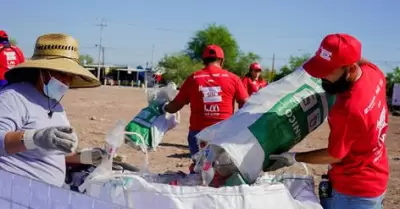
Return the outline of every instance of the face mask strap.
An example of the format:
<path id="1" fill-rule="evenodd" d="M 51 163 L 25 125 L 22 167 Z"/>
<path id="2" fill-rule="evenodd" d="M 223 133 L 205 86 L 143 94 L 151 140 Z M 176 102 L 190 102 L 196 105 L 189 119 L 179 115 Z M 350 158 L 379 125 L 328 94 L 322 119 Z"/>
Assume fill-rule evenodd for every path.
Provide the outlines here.
<path id="1" fill-rule="evenodd" d="M 52 118 L 53 112 L 51 107 L 50 100 L 51 98 L 47 95 L 49 91 L 48 90 L 48 84 L 45 84 L 43 76 L 43 72 L 44 71 L 40 70 L 40 77 L 43 84 L 43 92 L 46 97 L 47 97 L 48 109 L 49 110 L 48 115 L 49 118 Z M 50 76 L 51 77 L 50 73 L 48 72 Z"/>
<path id="2" fill-rule="evenodd" d="M 48 92 L 44 94 L 47 98 L 48 104 L 48 108 L 49 112 L 48 113 L 48 117 L 51 118 L 53 114 L 53 113 L 52 109 L 54 109 L 60 102 L 64 96 L 64 95 L 57 101 L 56 102 L 53 107 L 51 107 L 50 100 L 53 98 L 51 98 L 46 94 L 49 94 L 48 84 L 50 83 L 51 79 L 54 79 L 58 81 L 58 80 L 53 77 L 47 70 L 47 72 L 50 78 L 46 85 L 44 82 L 43 73 L 41 70 L 40 73 L 41 79 L 45 89 L 43 89 L 43 92 Z"/>

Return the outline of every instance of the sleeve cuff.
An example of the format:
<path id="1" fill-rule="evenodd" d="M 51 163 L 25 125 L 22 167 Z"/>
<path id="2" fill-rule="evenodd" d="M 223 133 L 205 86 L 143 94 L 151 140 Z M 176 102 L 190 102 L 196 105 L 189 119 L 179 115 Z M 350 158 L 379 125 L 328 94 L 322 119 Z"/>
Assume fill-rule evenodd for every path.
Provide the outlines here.
<path id="1" fill-rule="evenodd" d="M 343 152 L 338 151 L 340 152 L 338 152 L 334 150 L 330 149 L 329 148 L 328 146 L 328 154 L 332 157 L 337 159 L 341 159 L 347 154 L 343 154 Z"/>
<path id="2" fill-rule="evenodd" d="M 25 146 L 27 150 L 29 150 L 37 148 L 37 147 L 34 142 L 33 137 L 35 133 L 35 130 L 28 130 L 24 132 L 23 139 L 24 146 Z"/>
<path id="3" fill-rule="evenodd" d="M 4 142 L 5 144 L 4 140 L 7 133 L 8 132 L 0 131 L 0 156 L 7 156 L 8 154 L 5 149 L 5 146 Z"/>

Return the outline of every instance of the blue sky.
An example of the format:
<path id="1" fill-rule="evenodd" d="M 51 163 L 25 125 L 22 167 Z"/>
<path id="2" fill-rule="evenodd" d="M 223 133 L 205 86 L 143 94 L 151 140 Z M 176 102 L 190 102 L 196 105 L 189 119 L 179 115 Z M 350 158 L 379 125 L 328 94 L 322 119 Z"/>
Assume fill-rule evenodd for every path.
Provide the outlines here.
<path id="1" fill-rule="evenodd" d="M 276 53 L 276 62 L 278 67 L 286 63 L 289 55 L 300 55 L 307 52 L 314 53 L 322 39 L 327 33 L 340 32 L 349 33 L 359 38 L 363 44 L 363 55 L 377 64 L 385 71 L 389 71 L 395 66 L 400 64 L 400 25 L 399 0 L 318 0 L 246 0 L 222 0 L 218 1 L 206 0 L 141 0 L 70 0 L 66 1 L 56 0 L 13 0 L 11 1 L 2 1 L 0 28 L 7 30 L 10 36 L 16 38 L 20 46 L 27 56 L 31 56 L 36 38 L 43 33 L 56 32 L 68 33 L 78 39 L 81 45 L 81 53 L 87 53 L 97 59 L 97 50 L 95 46 L 99 41 L 100 28 L 96 26 L 103 17 L 108 25 L 104 30 L 103 37 L 103 44 L 106 48 L 106 63 L 138 65 L 151 61 L 153 43 L 155 47 L 154 60 L 158 60 L 166 54 L 176 52 L 184 49 L 187 42 L 196 30 L 204 28 L 207 24 L 212 23 L 222 24 L 228 27 L 237 40 L 243 51 L 252 51 L 260 55 L 263 59 L 261 63 L 265 66 L 271 66 L 272 53 Z"/>

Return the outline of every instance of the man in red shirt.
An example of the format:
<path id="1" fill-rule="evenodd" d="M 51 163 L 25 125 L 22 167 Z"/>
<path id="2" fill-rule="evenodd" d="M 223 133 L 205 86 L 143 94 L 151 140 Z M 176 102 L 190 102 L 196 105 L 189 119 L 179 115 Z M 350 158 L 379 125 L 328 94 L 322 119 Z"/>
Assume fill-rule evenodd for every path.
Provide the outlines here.
<path id="1" fill-rule="evenodd" d="M 270 159 L 277 160 L 270 170 L 275 170 L 281 167 L 289 166 L 297 162 L 301 162 L 313 164 L 332 164 L 328 174 L 333 187 L 331 204 L 329 208 L 339 209 L 356 208 L 364 209 L 369 208 L 381 208 L 383 197 L 387 187 L 389 172 L 387 153 L 385 145 L 386 134 L 388 127 L 388 111 L 385 92 L 386 82 L 384 73 L 375 65 L 361 58 L 361 43 L 355 37 L 345 34 L 331 34 L 324 38 L 315 56 L 305 63 L 303 67 L 311 76 L 322 79 L 322 86 L 328 94 L 336 94 L 336 101 L 329 113 L 328 120 L 331 132 L 328 141 L 328 148 L 302 153 L 285 153 L 278 155 L 271 155 Z"/>
<path id="2" fill-rule="evenodd" d="M 164 112 L 175 113 L 184 107 L 183 106 L 190 103 L 190 108 L 191 112 L 190 117 L 190 124 L 188 138 L 188 142 L 191 156 L 192 156 L 199 151 L 199 146 L 195 137 L 195 135 L 205 128 L 228 118 L 234 113 L 234 102 L 237 101 L 240 107 L 244 104 L 248 97 L 247 92 L 238 76 L 222 68 L 224 57 L 224 52 L 218 45 L 209 45 L 204 51 L 202 57 L 205 67 L 202 69 L 193 73 L 186 79 L 181 87 L 179 92 L 173 101 L 163 106 Z"/>
<path id="3" fill-rule="evenodd" d="M 24 56 L 22 52 L 19 48 L 15 46 L 10 44 L 9 40 L 8 35 L 5 31 L 1 30 L 0 31 L 0 88 L 6 85 L 7 83 L 4 76 L 5 72 L 17 65 L 23 62 L 24 62 Z"/>
<path id="4" fill-rule="evenodd" d="M 267 82 L 262 78 L 261 73 L 262 69 L 259 63 L 252 63 L 249 68 L 249 72 L 247 73 L 243 79 L 243 83 L 249 95 L 251 95 L 267 85 Z"/>

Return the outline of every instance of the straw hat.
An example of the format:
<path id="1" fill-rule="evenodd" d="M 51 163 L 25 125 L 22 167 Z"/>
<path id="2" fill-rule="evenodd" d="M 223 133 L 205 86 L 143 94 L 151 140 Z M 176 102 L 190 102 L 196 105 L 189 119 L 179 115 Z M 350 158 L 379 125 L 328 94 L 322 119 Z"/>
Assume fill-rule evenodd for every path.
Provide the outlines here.
<path id="1" fill-rule="evenodd" d="M 70 88 L 96 87 L 101 85 L 98 79 L 88 70 L 79 64 L 79 55 L 78 42 L 71 36 L 64 34 L 46 34 L 41 36 L 37 39 L 33 55 L 31 59 L 24 62 L 9 70 L 5 75 L 6 79 L 15 72 L 23 70 L 28 70 L 34 68 L 44 69 L 52 71 L 56 71 L 75 75 L 70 85 Z"/>

